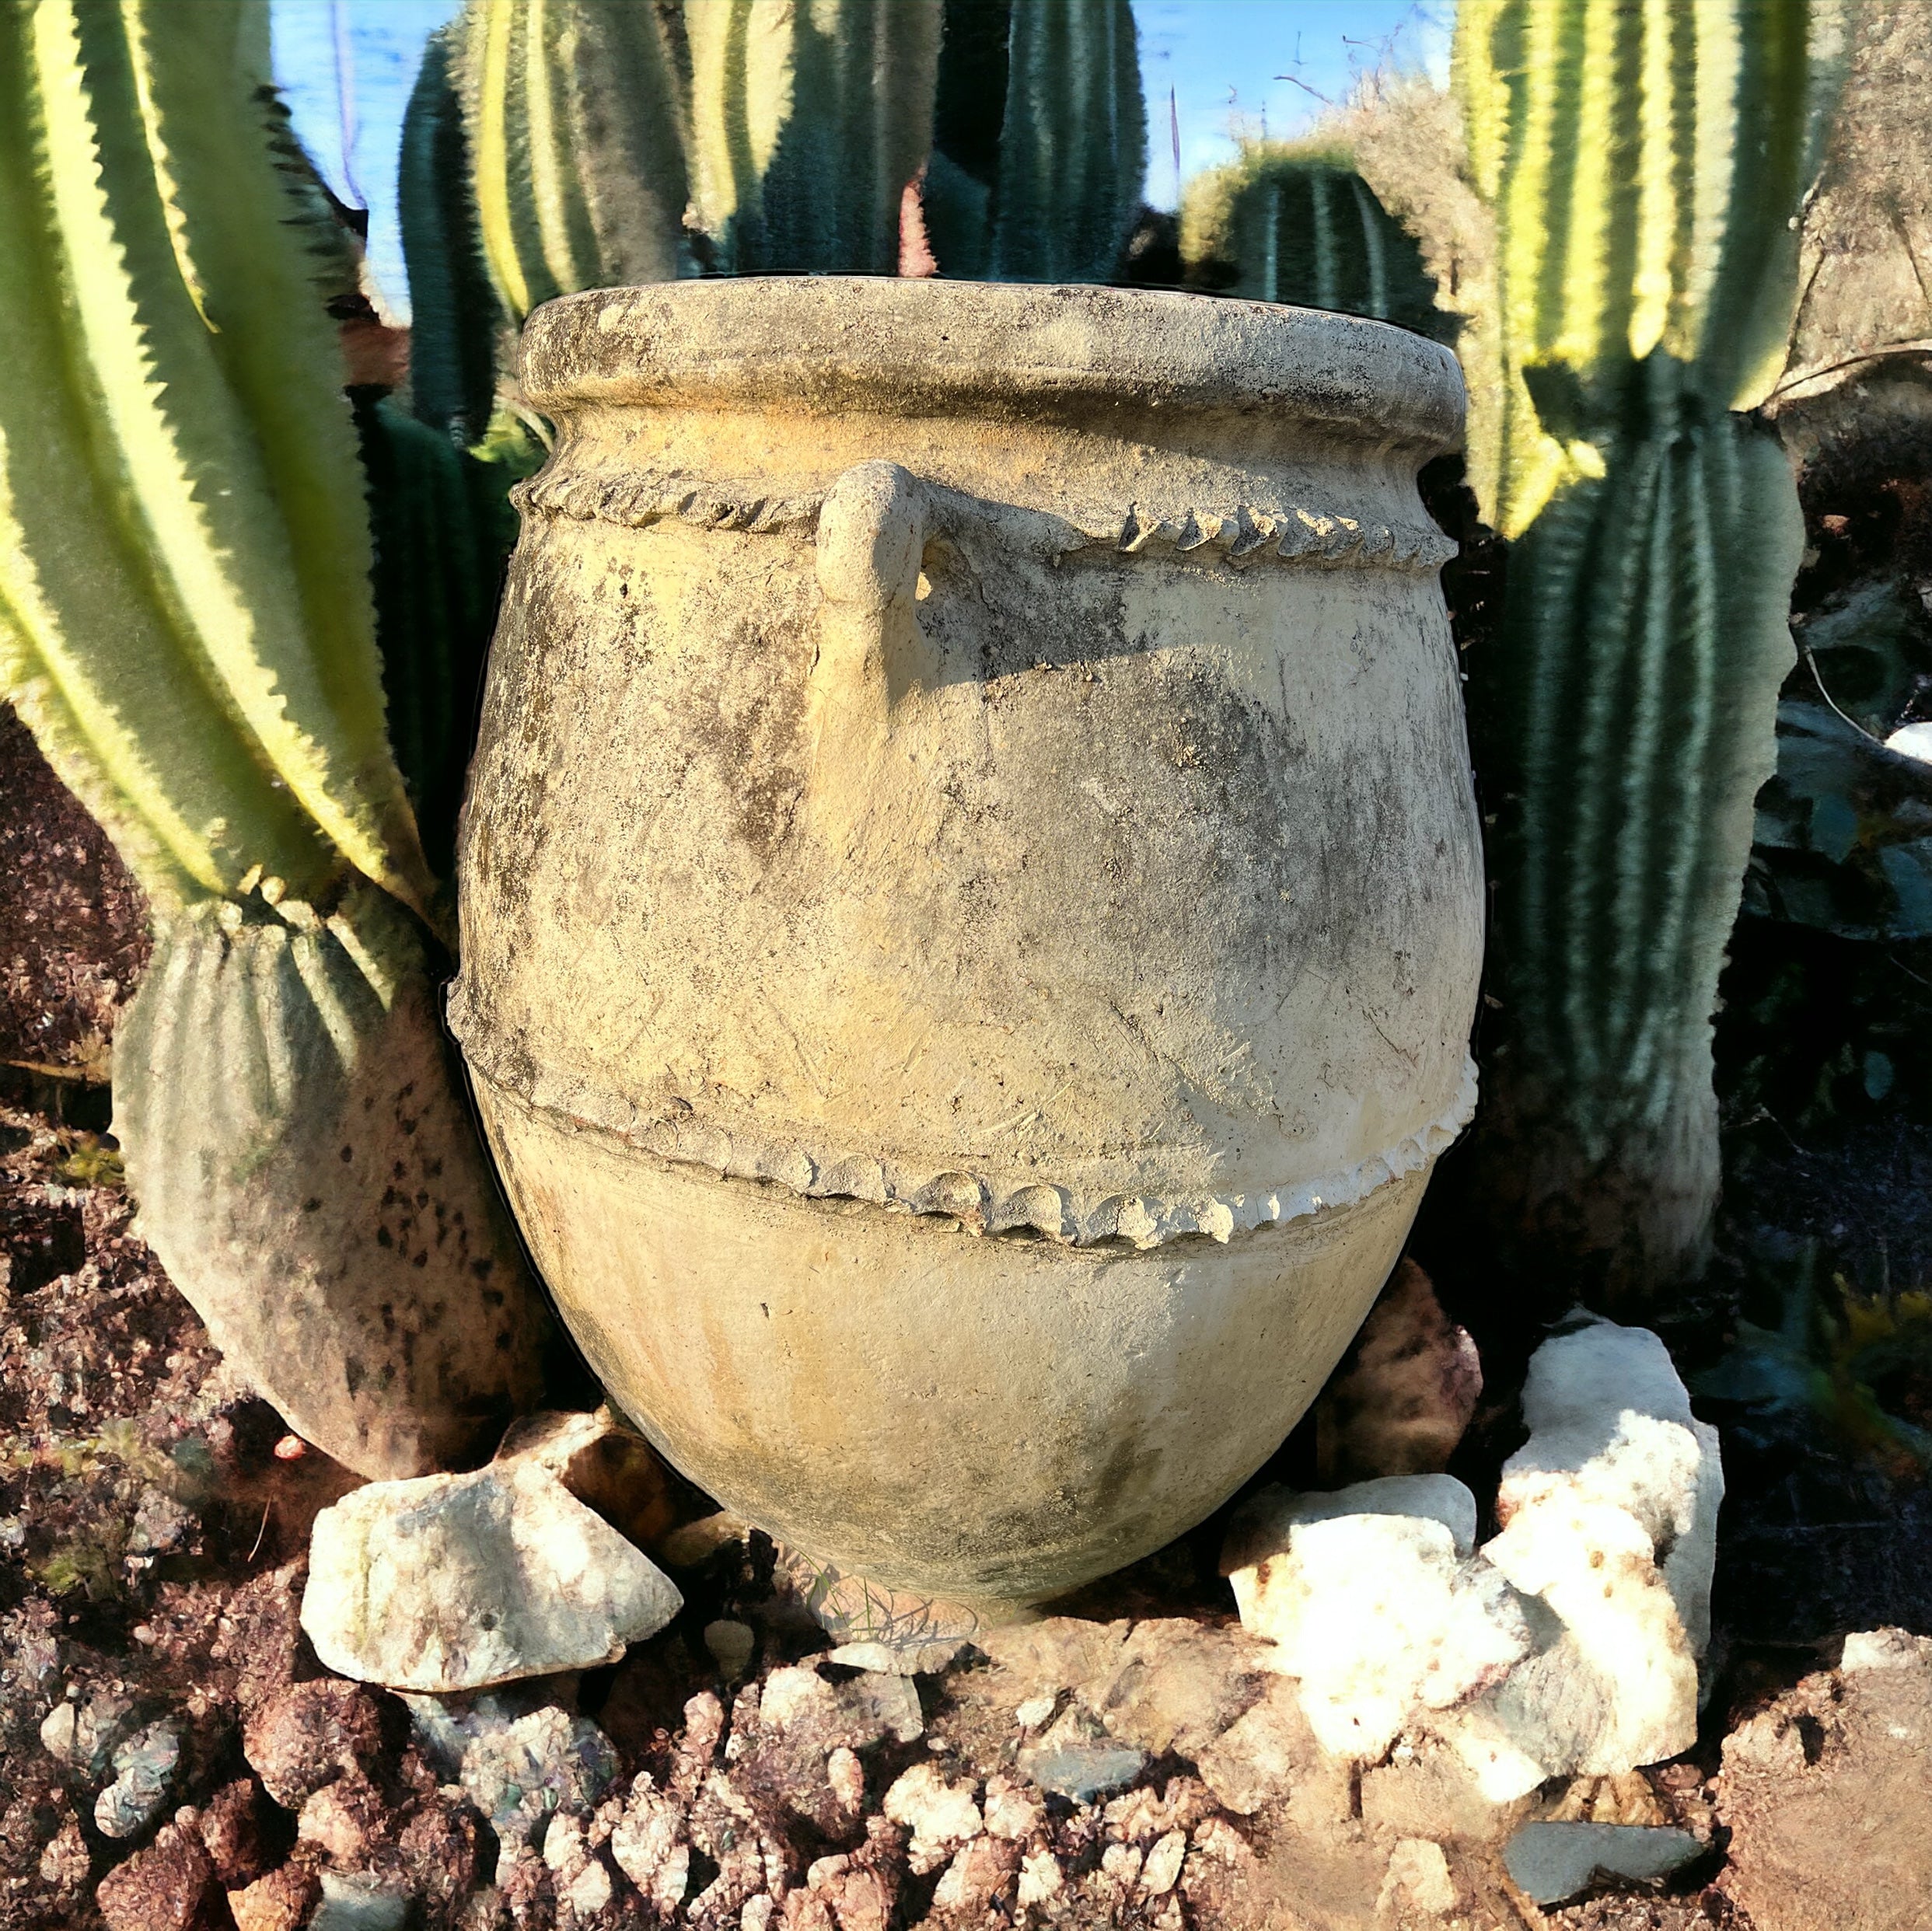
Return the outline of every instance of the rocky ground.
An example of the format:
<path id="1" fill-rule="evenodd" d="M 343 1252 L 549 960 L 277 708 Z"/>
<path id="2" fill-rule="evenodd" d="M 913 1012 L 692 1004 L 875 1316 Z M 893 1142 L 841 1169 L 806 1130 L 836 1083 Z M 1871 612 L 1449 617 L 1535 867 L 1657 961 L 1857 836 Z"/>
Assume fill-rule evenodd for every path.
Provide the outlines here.
<path id="1" fill-rule="evenodd" d="M 684 1527 L 655 1545 L 685 1599 L 677 1618 L 615 1666 L 463 1698 L 397 1697 L 329 1674 L 298 1625 L 310 1524 L 355 1479 L 288 1436 L 278 1416 L 225 1378 L 197 1322 L 133 1236 L 110 1141 L 42 1102 L 78 1089 L 16 1082 L 0 1119 L 7 1271 L 0 1322 L 0 1925 L 379 1931 L 381 1926 L 696 1925 L 878 1931 L 895 1926 L 1515 1926 L 1853 1928 L 1916 1923 L 1932 1879 L 1932 1643 L 1862 1636 L 1841 1664 L 1828 1628 L 1808 1642 L 1718 1637 L 1717 1685 L 1694 1751 L 1624 1777 L 1557 1779 L 1508 1806 L 1485 1803 L 1443 1751 L 1404 1744 L 1364 1771 L 1322 1756 L 1218 1573 L 1220 1521 L 1087 1593 L 1046 1622 L 980 1636 L 930 1673 L 907 1678 L 829 1663 L 830 1637 L 768 1542 Z M 1689 1860 L 1649 1884 L 1593 1880 L 1590 1863 L 1660 1825 L 1689 1834 Z M 1609 1828 L 1541 1840 L 1521 1828 L 1540 1821 Z M 1273 1474 L 1326 1452 L 1311 1428 Z M 1734 1466 L 1734 1490 L 1762 1513 L 1749 1468 Z M 1528 1894 L 1568 1885 L 1570 1901 L 1539 1907 Z M 1328 1406 L 1329 1456 L 1349 1411 Z M 1733 1545 L 1763 1524 L 1730 1522 Z"/>

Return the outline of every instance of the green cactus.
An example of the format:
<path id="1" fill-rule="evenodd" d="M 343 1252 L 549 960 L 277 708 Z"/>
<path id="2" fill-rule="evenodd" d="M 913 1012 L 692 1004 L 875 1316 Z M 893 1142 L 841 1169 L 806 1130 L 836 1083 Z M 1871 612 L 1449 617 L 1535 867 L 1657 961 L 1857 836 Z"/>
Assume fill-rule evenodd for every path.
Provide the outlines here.
<path id="1" fill-rule="evenodd" d="M 1797 297 L 1796 213 L 1821 161 L 1822 138 L 1843 68 L 1844 22 L 1834 0 L 1714 0 L 1693 7 L 1648 8 L 1640 0 L 1469 0 L 1459 9 L 1455 60 L 1476 186 L 1499 218 L 1499 301 L 1515 405 L 1502 429 L 1498 500 L 1485 513 L 1505 536 L 1520 534 L 1556 488 L 1592 466 L 1574 445 L 1591 444 L 1619 407 L 1626 366 L 1659 351 L 1693 370 L 1696 391 L 1714 407 L 1745 410 L 1761 403 L 1778 375 Z"/>
<path id="2" fill-rule="evenodd" d="M 387 737 L 370 585 L 371 543 L 339 354 L 316 284 L 330 258 L 268 86 L 266 5 L 225 0 L 164 8 L 155 0 L 0 0 L 0 328 L 12 361 L 0 396 L 0 684 L 60 774 L 98 816 L 149 893 L 159 928 L 156 962 L 127 1014 L 115 1054 L 116 1117 L 144 1227 L 176 1283 L 305 1433 L 366 1473 L 411 1473 L 474 1450 L 478 1430 L 534 1393 L 540 1318 L 435 1026 L 423 933 L 401 906 L 433 915 L 437 896 Z M 398 1241 L 393 1178 L 433 1145 L 441 1171 L 417 1178 L 407 1252 Z M 381 1308 L 418 1309 L 414 1354 L 381 1357 Z"/>
<path id="3" fill-rule="evenodd" d="M 1476 175 L 1498 216 L 1505 397 L 1500 452 L 1473 466 L 1501 480 L 1487 513 L 1518 542 L 1511 553 L 1502 636 L 1471 672 L 1478 750 L 1497 815 L 1493 968 L 1503 1040 L 1489 1055 L 1490 1154 L 1476 1185 L 1524 1265 L 1583 1269 L 1613 1301 L 1655 1290 L 1697 1271 L 1706 1254 L 1719 1175 L 1710 1037 L 1719 972 L 1751 848 L 1752 796 L 1773 766 L 1776 693 L 1794 658 L 1785 617 L 1803 542 L 1794 481 L 1778 445 L 1740 415 L 1773 382 L 1797 290 L 1787 226 L 1808 183 L 1837 64 L 1825 7 L 1732 0 L 1672 9 L 1625 0 L 1466 0 L 1458 17 L 1457 65 Z"/>
<path id="4" fill-rule="evenodd" d="M 1253 299 L 1293 303 L 1389 320 L 1421 332 L 1438 332 L 1442 321 L 1417 245 L 1386 211 L 1344 153 L 1327 148 L 1259 142 L 1247 148 L 1235 163 L 1197 178 L 1183 201 L 1180 249 L 1194 285 Z"/>
<path id="5" fill-rule="evenodd" d="M 696 220 L 710 243 L 710 267 L 720 272 L 818 271 L 891 274 L 898 271 L 902 201 L 924 162 L 930 144 L 940 21 L 938 0 L 811 0 L 811 4 L 774 5 L 764 0 L 705 0 L 683 10 L 691 69 L 691 167 Z"/>
<path id="6" fill-rule="evenodd" d="M 689 82 L 676 13 L 639 0 L 471 0 L 461 21 L 461 83 L 474 198 L 487 266 L 507 317 L 517 323 L 542 301 L 586 288 L 674 278 L 680 271 L 687 182 Z M 723 10 L 728 0 L 705 0 L 700 17 Z"/>
<path id="7" fill-rule="evenodd" d="M 430 36 L 405 113 L 400 152 L 398 204 L 411 302 L 411 386 L 414 413 L 419 420 L 466 445 L 482 438 L 494 410 L 496 329 L 490 281 L 471 187 L 469 152 L 456 77 L 461 44 L 454 23 Z"/>
<path id="8" fill-rule="evenodd" d="M 1140 209 L 1147 155 L 1146 123 L 1134 17 L 1128 0 L 949 0 L 938 80 L 936 139 L 926 181 L 927 223 L 940 272 L 956 277 L 1025 281 L 1105 281 L 1113 276 Z"/>

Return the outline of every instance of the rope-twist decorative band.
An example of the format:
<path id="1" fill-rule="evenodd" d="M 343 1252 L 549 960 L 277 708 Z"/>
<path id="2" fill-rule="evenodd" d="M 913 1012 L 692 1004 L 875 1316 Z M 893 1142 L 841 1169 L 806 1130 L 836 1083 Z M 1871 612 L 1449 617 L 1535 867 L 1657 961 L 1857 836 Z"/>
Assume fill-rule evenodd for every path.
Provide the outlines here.
<path id="1" fill-rule="evenodd" d="M 1058 557 L 1099 547 L 1132 557 L 1155 550 L 1245 566 L 1263 562 L 1315 568 L 1369 567 L 1431 574 L 1456 553 L 1457 546 L 1428 520 L 1392 525 L 1302 505 L 1260 510 L 1242 504 L 1225 510 L 1187 509 L 1162 515 L 1131 505 L 1116 515 L 1071 519 L 1005 505 L 978 505 L 971 497 L 927 486 L 938 504 L 998 525 L 1027 524 L 1036 548 Z M 549 470 L 513 488 L 511 499 L 522 514 L 638 529 L 671 520 L 711 529 L 809 537 L 815 531 L 825 491 L 765 494 L 742 484 L 697 480 L 687 477 Z"/>

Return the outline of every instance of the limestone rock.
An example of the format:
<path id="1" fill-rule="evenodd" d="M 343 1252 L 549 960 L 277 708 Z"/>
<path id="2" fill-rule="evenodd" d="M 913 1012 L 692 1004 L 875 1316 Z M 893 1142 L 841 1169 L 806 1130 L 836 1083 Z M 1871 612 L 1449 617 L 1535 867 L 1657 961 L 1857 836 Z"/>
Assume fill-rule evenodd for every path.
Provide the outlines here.
<path id="1" fill-rule="evenodd" d="M 487 1467 L 473 1474 L 367 1484 L 316 1517 L 301 1619 L 320 1658 L 340 1674 L 400 1689 L 447 1693 L 618 1660 L 627 1644 L 656 1633 L 682 1607 L 682 1595 L 647 1558 L 540 1465 L 529 1462 Z"/>
<path id="2" fill-rule="evenodd" d="M 1508 1741 L 1521 1759 L 1507 1776 L 1492 1762 L 1492 1794 L 1535 1781 L 1529 1772 L 1612 1774 L 1675 1755 L 1694 1741 L 1698 1702 L 1697 1653 L 1708 1631 L 1710 1587 L 1723 1481 L 1715 1432 L 1693 1421 L 1687 1395 L 1660 1340 L 1650 1332 L 1594 1320 L 1546 1343 L 1532 1357 L 1522 1402 L 1531 1438 L 1505 1465 L 1497 1512 L 1504 1528 L 1482 1552 L 1497 1570 L 1542 1611 L 1538 1649 L 1455 1734 L 1463 1748 Z"/>
<path id="3" fill-rule="evenodd" d="M 1019 1768 L 1039 1789 L 1081 1804 L 1124 1787 L 1141 1774 L 1148 1760 L 1142 1751 L 1112 1741 L 1099 1739 L 1046 1744 L 1020 1753 Z"/>
<path id="4" fill-rule="evenodd" d="M 1274 1643 L 1273 1667 L 1300 1681 L 1302 1706 L 1324 1749 L 1367 1762 L 1378 1758 L 1416 1713 L 1448 1709 L 1498 1682 L 1532 1646 L 1523 1612 L 1501 1574 L 1469 1552 L 1475 1527 L 1475 1500 L 1465 1486 L 1444 1475 L 1377 1479 L 1324 1496 L 1263 1490 L 1231 1528 L 1225 1559 L 1245 1628 Z"/>
<path id="5" fill-rule="evenodd" d="M 1700 1854 L 1705 1847 L 1689 1832 L 1674 1828 L 1571 1821 L 1541 1821 L 1525 1824 L 1512 1835 L 1504 1851 L 1504 1863 L 1512 1882 L 1537 1905 L 1557 1905 L 1587 1889 L 1598 1873 L 1639 1883 L 1662 1879 Z"/>
<path id="6" fill-rule="evenodd" d="M 131 1705 L 126 1697 L 102 1691 L 95 1694 L 84 1704 L 68 1699 L 57 1703 L 41 1723 L 39 1734 L 43 1747 L 59 1762 L 88 1779 L 100 1776 L 108 1767 L 114 1747 L 124 1737 Z"/>
<path id="7" fill-rule="evenodd" d="M 1932 1884 L 1932 1642 L 1890 1629 L 1848 1636 L 1842 1667 L 1808 1678 L 1731 1734 L 1724 1742 L 1717 1810 L 1731 1834 L 1728 1866 L 1720 1883 L 1759 1931 L 1919 1931 Z"/>
<path id="8" fill-rule="evenodd" d="M 1467 1427 L 1483 1386 L 1480 1357 L 1468 1332 L 1448 1321 L 1427 1274 L 1413 1259 L 1401 1261 L 1316 1405 L 1316 1455 L 1319 1479 L 1336 1487 L 1369 1479 L 1442 1471 Z"/>

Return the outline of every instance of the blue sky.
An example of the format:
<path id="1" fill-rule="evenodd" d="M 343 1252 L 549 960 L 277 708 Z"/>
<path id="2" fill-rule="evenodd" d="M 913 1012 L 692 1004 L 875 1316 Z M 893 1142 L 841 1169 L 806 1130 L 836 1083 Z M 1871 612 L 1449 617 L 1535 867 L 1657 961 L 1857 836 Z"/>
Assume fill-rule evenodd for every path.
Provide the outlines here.
<path id="1" fill-rule="evenodd" d="M 1445 75 L 1452 0 L 1134 0 L 1151 129 L 1148 199 L 1163 208 L 1176 205 L 1173 132 L 1178 124 L 1182 180 L 1232 156 L 1237 131 L 1291 137 L 1347 92 L 1357 73 L 1386 59 Z M 271 0 L 276 75 L 289 101 L 299 132 L 337 193 L 370 211 L 371 267 L 380 295 L 400 318 L 407 316 L 407 290 L 395 212 L 397 158 L 401 119 L 424 39 L 459 10 L 458 0 Z"/>

